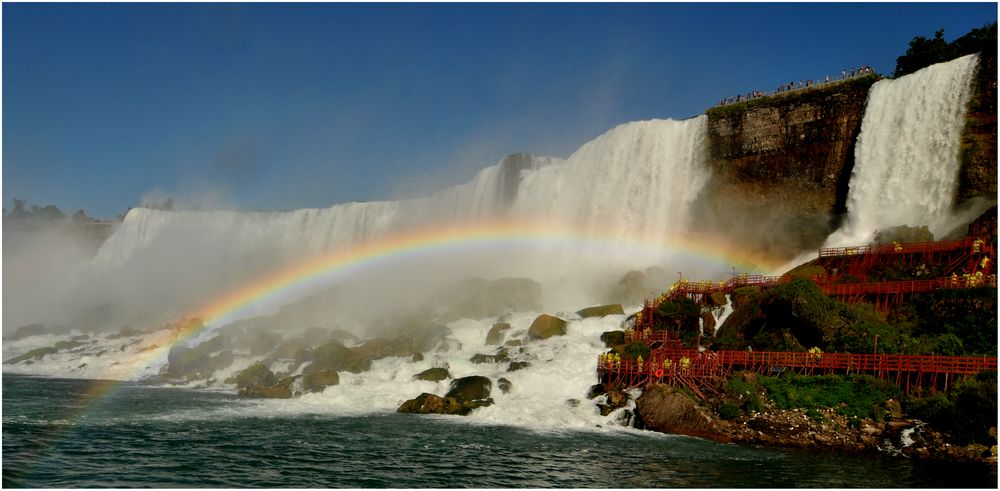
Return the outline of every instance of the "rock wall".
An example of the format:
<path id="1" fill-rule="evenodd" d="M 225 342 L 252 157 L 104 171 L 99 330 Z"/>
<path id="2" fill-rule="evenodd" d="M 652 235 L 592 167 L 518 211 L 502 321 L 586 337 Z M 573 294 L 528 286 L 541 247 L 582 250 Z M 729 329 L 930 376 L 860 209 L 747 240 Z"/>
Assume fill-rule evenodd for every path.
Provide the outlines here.
<path id="1" fill-rule="evenodd" d="M 997 193 L 997 64 L 997 55 L 995 49 L 990 53 L 981 53 L 980 63 L 973 81 L 973 90 L 967 117 L 967 123 L 962 136 L 961 157 L 961 167 L 959 175 L 959 188 L 956 198 L 956 204 L 960 206 L 964 201 L 978 197 L 996 197 Z"/>
<path id="2" fill-rule="evenodd" d="M 873 74 L 732 105 L 713 108 L 708 111 L 708 151 L 712 177 L 696 208 L 695 222 L 700 233 L 713 234 L 726 230 L 742 248 L 749 246 L 765 255 L 784 260 L 801 250 L 818 247 L 838 223 L 846 208 L 846 193 L 854 163 L 854 146 L 860 129 L 869 88 L 879 78 Z"/>

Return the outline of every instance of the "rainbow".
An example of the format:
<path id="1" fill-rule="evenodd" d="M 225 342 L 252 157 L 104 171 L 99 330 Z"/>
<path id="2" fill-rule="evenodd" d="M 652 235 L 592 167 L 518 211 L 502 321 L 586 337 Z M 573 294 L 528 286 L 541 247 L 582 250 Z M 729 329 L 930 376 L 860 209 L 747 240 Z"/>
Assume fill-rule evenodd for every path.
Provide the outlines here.
<path id="1" fill-rule="evenodd" d="M 219 327 L 248 314 L 260 303 L 294 295 L 322 285 L 327 285 L 357 272 L 413 258 L 481 249 L 504 249 L 550 245 L 573 246 L 576 250 L 609 251 L 622 247 L 623 237 L 596 234 L 569 227 L 554 228 L 551 224 L 526 222 L 499 221 L 491 223 L 414 229 L 372 240 L 358 246 L 317 255 L 265 275 L 216 297 L 190 313 L 185 318 L 199 318 L 204 322 L 180 322 L 171 329 L 160 330 L 142 344 L 153 347 L 143 350 L 118 368 L 111 378 L 129 380 L 138 377 L 154 360 L 163 359 L 172 347 L 194 337 L 212 327 Z M 652 242 L 638 238 L 625 241 L 630 249 L 649 252 L 670 252 L 690 255 L 751 270 L 772 269 L 779 265 L 768 258 L 750 255 L 727 248 L 711 238 L 689 236 L 668 241 Z"/>
<path id="2" fill-rule="evenodd" d="M 663 253 L 667 252 L 687 254 L 749 270 L 773 269 L 781 265 L 762 256 L 753 256 L 727 248 L 711 238 L 691 236 L 659 242 L 652 242 L 637 238 L 595 234 L 568 227 L 555 228 L 550 224 L 499 221 L 495 223 L 415 229 L 372 240 L 358 246 L 317 255 L 258 278 L 212 299 L 169 328 L 156 331 L 144 339 L 138 352 L 106 374 L 110 380 L 95 381 L 80 397 L 77 412 L 69 418 L 76 421 L 116 389 L 123 380 L 135 380 L 165 359 L 171 348 L 214 327 L 220 327 L 242 315 L 247 316 L 259 302 L 272 301 L 296 291 L 329 284 L 352 274 L 410 259 L 473 250 L 504 250 L 517 247 L 532 248 L 548 245 L 603 252 L 621 249 L 624 242 L 630 250 Z M 51 434 L 45 447 L 57 446 L 64 433 Z"/>

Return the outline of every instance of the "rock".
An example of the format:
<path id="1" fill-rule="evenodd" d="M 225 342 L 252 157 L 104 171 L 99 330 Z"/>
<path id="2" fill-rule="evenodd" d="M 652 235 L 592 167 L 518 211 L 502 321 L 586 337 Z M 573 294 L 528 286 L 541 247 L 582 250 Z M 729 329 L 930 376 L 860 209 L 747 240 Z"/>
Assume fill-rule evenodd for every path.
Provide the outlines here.
<path id="1" fill-rule="evenodd" d="M 489 378 L 481 376 L 469 376 L 453 380 L 445 397 L 452 397 L 460 401 L 484 400 L 489 398 L 492 387 L 492 382 Z"/>
<path id="2" fill-rule="evenodd" d="M 890 417 L 894 419 L 901 419 L 903 416 L 903 414 L 900 402 L 892 399 L 890 399 L 885 402 L 885 408 Z"/>
<path id="3" fill-rule="evenodd" d="M 468 410 L 456 399 L 449 397 L 442 397 L 429 393 L 423 393 L 415 398 L 404 402 L 396 411 L 402 413 L 427 414 L 441 414 L 462 415 L 467 414 Z"/>
<path id="4" fill-rule="evenodd" d="M 469 361 L 476 364 L 482 364 L 493 363 L 497 362 L 495 355 L 477 354 L 470 357 Z"/>
<path id="5" fill-rule="evenodd" d="M 35 323 L 19 327 L 9 339 L 18 340 L 28 337 L 48 334 L 52 331 L 44 325 Z"/>
<path id="6" fill-rule="evenodd" d="M 497 323 L 493 325 L 487 335 L 485 344 L 490 345 L 496 345 L 501 344 L 504 336 L 504 332 L 511 328 L 510 324 L 505 322 L 501 323 Z"/>
<path id="7" fill-rule="evenodd" d="M 727 298 L 725 294 L 721 292 L 714 292 L 709 294 L 707 301 L 708 305 L 712 307 L 720 307 L 724 306 L 728 304 Z"/>
<path id="8" fill-rule="evenodd" d="M 505 378 L 499 378 L 497 381 L 497 385 L 501 392 L 507 394 L 512 388 L 512 382 Z"/>
<path id="9" fill-rule="evenodd" d="M 561 336 L 566 334 L 567 330 L 567 322 L 557 317 L 551 316 L 546 314 L 542 314 L 535 319 L 529 328 L 528 334 L 531 339 L 546 339 L 555 336 Z"/>
<path id="10" fill-rule="evenodd" d="M 624 311 L 621 304 L 609 304 L 607 305 L 595 306 L 582 309 L 576 312 L 581 318 L 600 317 L 611 315 L 624 315 Z"/>
<path id="11" fill-rule="evenodd" d="M 264 364 L 258 362 L 240 372 L 236 377 L 236 384 L 238 389 L 245 389 L 259 387 L 265 387 L 273 385 L 278 381 L 273 372 Z"/>
<path id="12" fill-rule="evenodd" d="M 504 346 L 514 347 L 523 345 L 523 341 L 520 339 L 512 339 L 514 340 L 509 340 L 504 343 Z"/>
<path id="13" fill-rule="evenodd" d="M 511 362 L 508 367 L 507 372 L 512 372 L 520 370 L 531 366 L 530 362 L 523 361 L 521 362 Z"/>
<path id="14" fill-rule="evenodd" d="M 434 367 L 436 368 L 431 368 L 414 375 L 415 379 L 436 382 L 450 378 L 452 376 L 446 368 Z"/>
<path id="15" fill-rule="evenodd" d="M 369 370 L 371 365 L 371 360 L 360 355 L 337 340 L 331 340 L 317 347 L 312 353 L 312 364 L 304 370 L 308 372 L 312 372 L 324 370 L 345 371 L 353 373 L 361 373 Z"/>
<path id="16" fill-rule="evenodd" d="M 339 376 L 337 372 L 332 370 L 324 370 L 306 374 L 302 378 L 302 387 L 305 392 L 319 392 L 323 390 L 327 387 L 339 384 Z"/>
<path id="17" fill-rule="evenodd" d="M 606 390 L 603 384 L 598 383 L 591 386 L 588 390 L 587 399 L 593 399 L 602 395 L 606 394 Z"/>
<path id="18" fill-rule="evenodd" d="M 236 381 L 239 391 L 239 395 L 249 397 L 276 398 L 289 398 L 293 396 L 290 388 L 293 378 L 289 377 L 279 380 L 267 366 L 258 362 L 239 373 L 236 377 Z"/>
<path id="19" fill-rule="evenodd" d="M 663 433 L 680 434 L 718 439 L 723 436 L 721 429 L 716 425 L 710 413 L 685 394 L 672 387 L 660 385 L 656 385 L 647 388 L 636 401 L 636 410 L 639 416 L 649 428 Z"/>
<path id="20" fill-rule="evenodd" d="M 413 363 L 419 362 L 424 360 L 424 356 L 421 352 L 416 352 L 411 355 L 411 362 L 415 362 Z"/>
<path id="21" fill-rule="evenodd" d="M 617 345 L 621 345 L 625 343 L 625 338 L 624 331 L 617 330 L 615 331 L 608 331 L 601 334 L 600 338 L 607 348 L 612 348 Z"/>

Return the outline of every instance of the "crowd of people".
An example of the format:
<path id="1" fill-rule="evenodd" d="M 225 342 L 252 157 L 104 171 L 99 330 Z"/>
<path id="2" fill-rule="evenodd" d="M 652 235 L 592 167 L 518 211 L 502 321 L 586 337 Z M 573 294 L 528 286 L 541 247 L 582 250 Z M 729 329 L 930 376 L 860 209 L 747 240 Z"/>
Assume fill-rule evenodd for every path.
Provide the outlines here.
<path id="1" fill-rule="evenodd" d="M 719 106 L 743 102 L 768 96 L 823 84 L 838 80 L 846 80 L 852 78 L 875 73 L 874 69 L 866 64 L 860 66 L 842 70 L 840 79 L 833 79 L 828 75 L 822 80 L 805 79 L 780 85 L 774 91 L 769 93 L 764 91 L 752 91 L 747 93 L 721 99 L 717 102 Z"/>

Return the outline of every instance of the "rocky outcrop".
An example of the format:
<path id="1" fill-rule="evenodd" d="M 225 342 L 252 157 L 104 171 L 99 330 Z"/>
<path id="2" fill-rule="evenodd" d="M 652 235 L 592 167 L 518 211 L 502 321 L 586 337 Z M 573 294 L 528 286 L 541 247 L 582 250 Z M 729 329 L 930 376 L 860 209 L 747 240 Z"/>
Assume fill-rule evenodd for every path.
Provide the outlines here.
<path id="1" fill-rule="evenodd" d="M 552 316 L 545 314 L 541 314 L 534 320 L 529 328 L 528 334 L 531 339 L 547 339 L 554 336 L 561 336 L 566 334 L 567 330 L 567 322 L 557 317 Z"/>
<path id="2" fill-rule="evenodd" d="M 466 415 L 474 409 L 491 405 L 493 401 L 490 397 L 492 386 L 492 381 L 486 377 L 478 376 L 470 376 L 453 380 L 449 390 L 444 397 L 429 393 L 423 393 L 417 397 L 401 404 L 397 411 L 402 413 L 431 414 Z"/>
<path id="3" fill-rule="evenodd" d="M 845 211 L 848 185 L 854 165 L 854 148 L 864 112 L 869 88 L 879 78 L 873 75 L 753 100 L 746 103 L 708 109 L 708 158 L 713 174 L 695 207 L 696 233 L 728 232 L 734 247 L 758 251 L 776 258 L 792 257 L 797 251 L 818 248 Z M 756 227 L 746 227 L 745 223 L 755 223 Z"/>
<path id="4" fill-rule="evenodd" d="M 724 434 L 709 410 L 700 406 L 687 395 L 675 388 L 662 385 L 656 385 L 646 389 L 640 397 L 636 399 L 636 411 L 648 428 L 665 433 L 704 437 L 716 440 L 725 440 Z"/>
<path id="5" fill-rule="evenodd" d="M 962 134 L 960 155 L 961 165 L 959 170 L 956 203 L 960 205 L 965 201 L 979 197 L 995 198 L 997 194 L 998 169 L 997 154 L 997 75 L 996 52 L 994 47 L 993 52 L 985 51 L 981 53 L 979 65 L 973 80 L 972 94 L 966 118 L 966 125 Z"/>
<path id="6" fill-rule="evenodd" d="M 339 376 L 337 372 L 332 370 L 323 370 L 305 374 L 302 378 L 302 389 L 306 392 L 319 392 L 323 390 L 327 387 L 339 384 Z"/>
<path id="7" fill-rule="evenodd" d="M 581 318 L 600 317 L 611 315 L 624 315 L 624 311 L 621 304 L 609 304 L 607 305 L 595 306 L 582 309 L 576 312 Z"/>
<path id="8" fill-rule="evenodd" d="M 293 380 L 289 378 L 279 380 L 271 370 L 265 365 L 261 363 L 257 363 L 245 369 L 236 376 L 236 381 L 238 392 L 241 396 L 251 397 L 274 398 L 291 398 L 293 394 L 290 387 Z"/>

